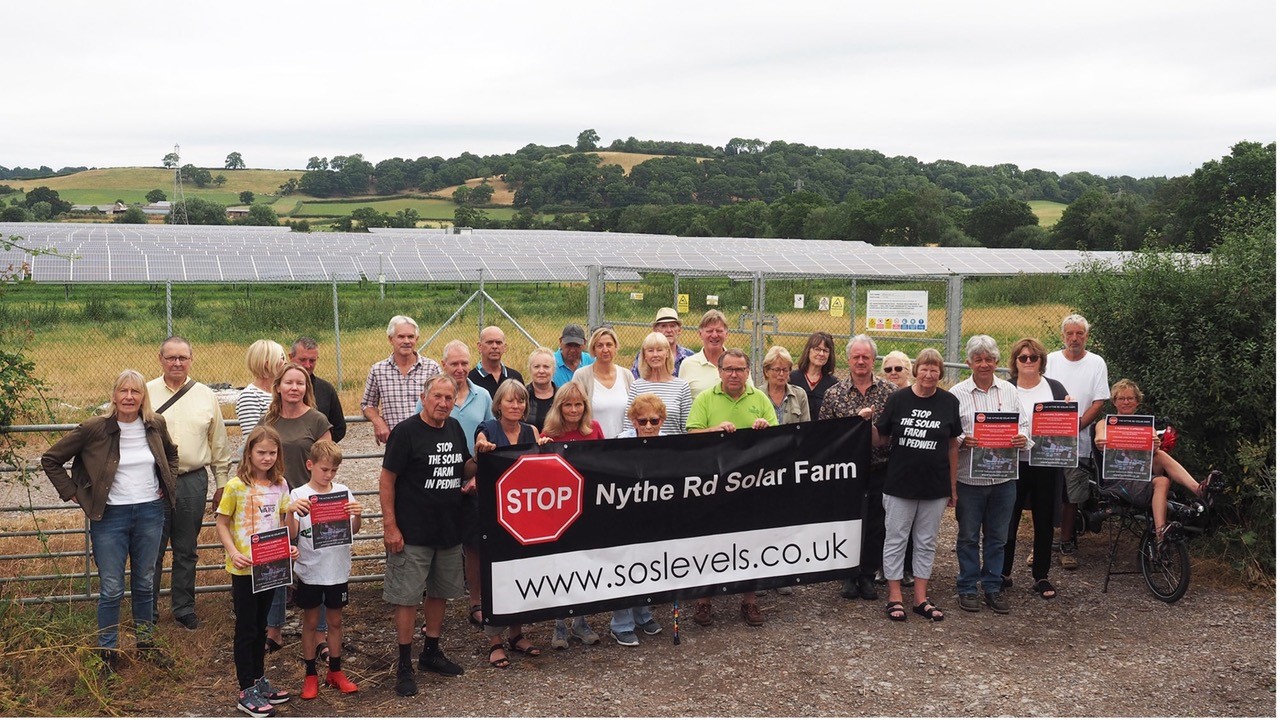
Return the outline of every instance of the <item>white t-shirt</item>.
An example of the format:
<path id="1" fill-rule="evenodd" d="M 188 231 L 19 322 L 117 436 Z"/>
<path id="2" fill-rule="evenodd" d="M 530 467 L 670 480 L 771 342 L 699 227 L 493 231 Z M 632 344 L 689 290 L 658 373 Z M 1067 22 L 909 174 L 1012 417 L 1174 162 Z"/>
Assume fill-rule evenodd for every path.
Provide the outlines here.
<path id="1" fill-rule="evenodd" d="M 311 514 L 298 518 L 299 527 L 298 544 L 299 555 L 293 566 L 298 578 L 307 584 L 323 586 L 340 584 L 348 581 L 351 569 L 351 546 L 335 546 L 315 550 L 312 543 Z M 290 501 L 306 498 L 319 493 L 308 483 L 290 491 Z M 341 483 L 333 482 L 329 492 L 346 492 L 350 502 L 355 500 L 349 489 Z"/>
<path id="2" fill-rule="evenodd" d="M 1014 383 L 1022 409 L 1022 412 L 1029 422 L 1033 415 L 1034 408 L 1037 403 L 1054 401 L 1052 387 L 1042 376 L 1039 382 L 1035 387 L 1027 389 Z M 1029 462 L 1030 454 L 1030 448 L 1020 450 L 1019 457 L 1021 462 Z"/>
<path id="3" fill-rule="evenodd" d="M 1077 361 L 1069 361 L 1062 350 L 1049 353 L 1046 364 L 1045 376 L 1061 382 L 1073 400 L 1079 403 L 1079 416 L 1083 416 L 1095 401 L 1108 399 L 1110 390 L 1106 363 L 1098 354 L 1087 352 L 1084 357 Z M 1088 428 L 1079 431 L 1078 442 L 1080 459 L 1092 458 Z"/>
<path id="4" fill-rule="evenodd" d="M 620 368 L 616 372 L 613 388 L 607 388 L 597 379 L 593 379 L 594 386 L 591 399 L 592 411 L 592 416 L 600 425 L 606 438 L 616 437 L 623 429 L 623 422 L 627 406 L 627 384 L 620 374 L 628 371 Z"/>
<path id="5" fill-rule="evenodd" d="M 111 505 L 126 505 L 150 502 L 159 499 L 159 482 L 156 470 L 156 461 L 147 444 L 145 427 L 142 419 L 138 418 L 134 422 L 120 423 L 120 459 L 115 476 L 110 487 L 106 504 Z"/>

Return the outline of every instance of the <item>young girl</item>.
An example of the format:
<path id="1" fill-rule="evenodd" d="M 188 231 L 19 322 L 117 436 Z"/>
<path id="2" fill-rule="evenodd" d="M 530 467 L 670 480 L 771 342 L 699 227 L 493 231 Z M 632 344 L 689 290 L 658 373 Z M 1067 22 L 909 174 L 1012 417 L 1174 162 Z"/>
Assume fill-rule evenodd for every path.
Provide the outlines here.
<path id="1" fill-rule="evenodd" d="M 289 702 L 290 693 L 274 688 L 264 675 L 265 633 L 268 612 L 275 590 L 253 593 L 252 588 L 250 539 L 254 534 L 276 529 L 285 523 L 296 528 L 296 522 L 289 513 L 289 489 L 284 476 L 284 464 L 280 455 L 281 442 L 279 434 L 271 427 L 258 426 L 249 434 L 244 447 L 238 475 L 227 483 L 217 510 L 216 525 L 219 539 L 226 551 L 226 568 L 232 577 L 232 595 L 235 624 L 233 655 L 240 691 L 237 706 L 240 711 L 257 718 L 276 716 L 274 705 Z M 308 511 L 305 500 L 300 502 L 298 510 L 304 514 Z M 297 547 L 290 546 L 290 559 L 297 559 Z"/>
<path id="2" fill-rule="evenodd" d="M 575 378 L 558 389 L 544 424 L 543 434 L 555 442 L 602 439 L 606 437 L 599 423 L 592 418 L 589 398 L 580 381 Z M 580 616 L 574 619 L 571 630 L 563 618 L 556 620 L 550 647 L 557 649 L 568 649 L 570 637 L 575 637 L 586 645 L 593 645 L 599 642 L 599 636 L 590 627 L 585 617 Z"/>
<path id="3" fill-rule="evenodd" d="M 291 508 L 298 518 L 290 526 L 290 535 L 298 538 L 298 557 L 294 567 L 297 578 L 296 603 L 303 612 L 302 642 L 306 669 L 301 698 L 307 700 L 318 697 L 319 681 L 316 665 L 320 640 L 326 636 L 319 626 L 322 614 L 327 617 L 329 637 L 332 641 L 325 684 L 347 694 L 357 692 L 358 686 L 347 678 L 341 669 L 342 627 L 342 608 L 348 604 L 348 583 L 351 567 L 351 545 L 340 545 L 315 549 L 312 520 L 309 513 L 310 497 L 318 494 L 341 493 L 347 497 L 345 508 L 352 535 L 358 534 L 361 526 L 362 508 L 346 486 L 334 481 L 344 454 L 337 444 L 327 439 L 316 441 L 311 447 L 305 466 L 310 475 L 309 482 L 291 491 Z"/>

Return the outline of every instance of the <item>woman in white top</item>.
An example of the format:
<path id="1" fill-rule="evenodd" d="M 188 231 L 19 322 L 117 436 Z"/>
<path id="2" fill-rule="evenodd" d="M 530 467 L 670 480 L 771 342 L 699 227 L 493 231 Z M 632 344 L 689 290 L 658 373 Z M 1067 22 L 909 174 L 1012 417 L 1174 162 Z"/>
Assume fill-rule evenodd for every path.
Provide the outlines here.
<path id="1" fill-rule="evenodd" d="M 663 434 L 681 434 L 685 432 L 687 419 L 692 402 L 692 394 L 688 383 L 674 376 L 674 363 L 670 343 L 662 333 L 652 332 L 643 340 L 640 361 L 640 379 L 633 380 L 628 391 L 627 410 L 623 423 L 623 430 L 633 429 L 630 410 L 637 396 L 646 393 L 656 395 L 664 404 L 664 422 L 662 428 Z"/>
<path id="2" fill-rule="evenodd" d="M 606 438 L 616 437 L 623 429 L 628 397 L 628 391 L 632 382 L 632 375 L 628 370 L 620 369 L 614 362 L 618 349 L 618 337 L 610 327 L 601 327 L 594 331 L 589 340 L 589 351 L 595 359 L 592 364 L 578 369 L 573 376 L 585 389 L 587 400 L 592 410 L 592 416 L 600 425 Z"/>
<path id="3" fill-rule="evenodd" d="M 255 379 L 245 387 L 236 401 L 236 411 L 242 437 L 246 437 L 259 422 L 270 406 L 274 381 L 286 362 L 285 349 L 277 342 L 265 339 L 259 339 L 250 345 L 246 354 L 246 368 Z"/>

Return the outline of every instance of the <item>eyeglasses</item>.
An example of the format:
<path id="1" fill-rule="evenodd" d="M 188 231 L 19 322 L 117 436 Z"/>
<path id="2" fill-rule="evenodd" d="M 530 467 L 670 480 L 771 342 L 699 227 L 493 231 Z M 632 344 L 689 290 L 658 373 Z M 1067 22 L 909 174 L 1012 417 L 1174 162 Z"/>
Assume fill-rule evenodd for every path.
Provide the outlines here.
<path id="1" fill-rule="evenodd" d="M 791 368 L 786 366 L 774 366 L 765 368 L 765 372 L 776 372 L 785 374 L 789 374 L 791 372 Z"/>
<path id="2" fill-rule="evenodd" d="M 1041 356 L 1037 354 L 1032 355 L 1021 355 L 1017 357 L 1018 362 L 1025 363 L 1035 363 L 1040 361 Z"/>
<path id="3" fill-rule="evenodd" d="M 637 427 L 652 426 L 660 426 L 663 422 L 663 418 L 651 417 L 649 418 L 635 418 L 634 423 Z"/>
<path id="4" fill-rule="evenodd" d="M 887 366 L 884 368 L 884 372 L 889 373 L 895 373 L 904 371 L 906 367 L 900 366 Z"/>
<path id="5" fill-rule="evenodd" d="M 747 367 L 722 367 L 721 370 L 722 372 L 730 374 L 742 374 L 747 372 Z"/>
<path id="6" fill-rule="evenodd" d="M 190 356 L 162 356 L 162 360 L 168 363 L 184 363 L 189 361 L 193 358 Z"/>

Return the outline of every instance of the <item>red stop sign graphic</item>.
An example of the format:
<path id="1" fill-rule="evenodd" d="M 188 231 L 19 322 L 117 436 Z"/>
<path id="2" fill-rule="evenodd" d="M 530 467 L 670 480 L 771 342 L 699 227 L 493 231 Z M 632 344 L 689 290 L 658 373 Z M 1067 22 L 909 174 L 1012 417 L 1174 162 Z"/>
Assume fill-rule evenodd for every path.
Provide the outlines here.
<path id="1" fill-rule="evenodd" d="M 498 504 L 498 522 L 523 546 L 556 541 L 583 512 L 584 479 L 562 456 L 551 454 L 522 456 L 500 476 L 496 484 Z"/>

